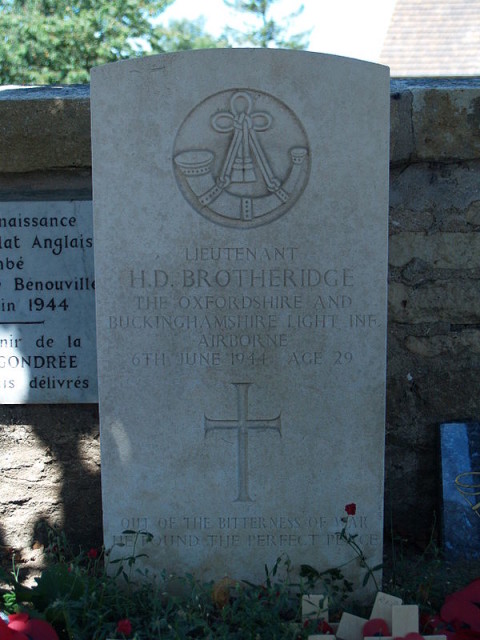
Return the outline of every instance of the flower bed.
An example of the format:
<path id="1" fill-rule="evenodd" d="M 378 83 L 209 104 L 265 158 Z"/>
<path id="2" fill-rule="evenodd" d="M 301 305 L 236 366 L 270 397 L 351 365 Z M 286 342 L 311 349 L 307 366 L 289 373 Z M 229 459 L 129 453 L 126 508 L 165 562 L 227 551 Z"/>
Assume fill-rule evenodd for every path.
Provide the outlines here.
<path id="1" fill-rule="evenodd" d="M 312 634 L 331 634 L 336 630 L 320 608 L 302 617 L 302 596 L 316 592 L 327 596 L 334 621 L 338 620 L 349 598 L 348 608 L 353 614 L 366 613 L 351 600 L 353 585 L 345 579 L 340 568 L 320 572 L 310 566 L 303 565 L 300 579 L 293 579 L 288 558 L 281 556 L 270 570 L 266 569 L 263 585 L 248 584 L 225 578 L 215 583 L 201 583 L 191 575 L 179 576 L 162 574 L 154 578 L 139 570 L 136 553 L 110 562 L 104 550 L 94 548 L 73 553 L 64 537 L 52 534 L 50 544 L 44 549 L 47 565 L 31 588 L 22 584 L 15 563 L 11 573 L 3 572 L 4 588 L 0 590 L 4 610 L 10 617 L 0 623 L 0 640 L 100 640 L 128 638 L 132 640 L 172 640 L 193 638 L 253 640 L 300 640 Z M 418 566 L 420 577 L 417 583 L 410 563 L 408 577 L 390 571 L 385 588 L 404 600 L 420 604 L 420 633 L 446 634 L 449 640 L 480 639 L 480 580 L 452 596 L 441 606 L 445 595 L 453 590 L 446 579 L 446 571 L 437 556 L 433 559 L 438 576 L 428 584 L 430 561 L 425 555 Z M 371 568 L 354 535 L 348 533 L 349 519 L 355 515 L 354 503 L 346 506 L 340 538 L 356 552 L 354 560 L 363 570 L 365 583 L 371 579 L 378 588 L 374 574 L 379 567 Z M 374 636 L 386 633 L 381 629 L 376 621 Z"/>

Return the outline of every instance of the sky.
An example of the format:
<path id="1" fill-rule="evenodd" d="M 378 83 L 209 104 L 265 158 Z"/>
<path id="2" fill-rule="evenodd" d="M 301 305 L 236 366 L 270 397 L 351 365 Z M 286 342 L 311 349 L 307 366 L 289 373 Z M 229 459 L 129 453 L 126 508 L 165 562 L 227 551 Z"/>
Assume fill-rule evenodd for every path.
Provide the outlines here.
<path id="1" fill-rule="evenodd" d="M 302 0 L 277 0 L 274 4 L 272 11 L 273 18 L 278 21 L 294 11 L 303 3 L 304 12 L 292 22 L 292 34 L 311 29 L 309 50 L 339 55 L 377 62 L 393 11 L 396 0 Z M 202 15 L 205 17 L 205 29 L 213 35 L 220 35 L 225 25 L 238 27 L 245 18 L 228 8 L 222 0 L 177 0 L 163 13 L 161 22 L 167 24 L 169 20 L 185 18 L 194 19 Z"/>

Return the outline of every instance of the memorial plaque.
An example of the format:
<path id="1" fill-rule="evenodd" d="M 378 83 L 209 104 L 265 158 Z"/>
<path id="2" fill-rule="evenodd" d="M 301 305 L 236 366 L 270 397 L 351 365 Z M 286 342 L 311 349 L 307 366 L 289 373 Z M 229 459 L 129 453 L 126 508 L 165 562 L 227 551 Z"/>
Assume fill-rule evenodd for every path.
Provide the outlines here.
<path id="1" fill-rule="evenodd" d="M 218 50 L 171 54 L 112 64 L 92 70 L 92 88 L 95 246 L 105 545 L 123 543 L 131 552 L 138 531 L 154 534 L 150 544 L 142 534 L 135 547 L 148 554 L 149 568 L 196 572 L 201 579 L 230 575 L 239 579 L 263 580 L 265 568 L 285 552 L 296 567 L 305 562 L 320 568 L 342 564 L 356 556 L 340 537 L 345 504 L 356 502 L 357 514 L 348 521 L 372 566 L 382 561 L 384 404 L 385 364 L 389 76 L 386 67 L 320 54 L 263 50 Z M 355 578 L 361 570 L 354 561 L 345 568 Z"/>
<path id="2" fill-rule="evenodd" d="M 440 426 L 442 487 L 443 498 L 442 513 L 442 533 L 445 555 L 452 560 L 480 558 L 480 423 L 445 423 Z"/>
<path id="3" fill-rule="evenodd" d="M 0 202 L 0 404 L 46 403 L 77 403 L 97 401 L 97 381 L 96 364 L 92 202 L 59 201 L 33 202 Z"/>

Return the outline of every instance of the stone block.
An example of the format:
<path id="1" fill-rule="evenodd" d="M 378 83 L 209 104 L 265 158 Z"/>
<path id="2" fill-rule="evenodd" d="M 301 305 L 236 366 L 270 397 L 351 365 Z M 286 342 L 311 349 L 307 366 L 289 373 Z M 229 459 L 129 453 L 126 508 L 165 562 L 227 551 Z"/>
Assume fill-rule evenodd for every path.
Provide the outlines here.
<path id="1" fill-rule="evenodd" d="M 468 354 L 480 354 L 480 330 L 474 329 L 465 329 L 458 332 L 445 335 L 434 335 L 430 337 L 424 337 L 408 336 L 405 341 L 405 345 L 409 352 L 428 358 L 434 358 L 439 357 L 451 359 L 452 358 L 458 358 Z"/>
<path id="2" fill-rule="evenodd" d="M 472 82 L 465 80 L 446 82 L 439 86 L 425 86 L 417 88 L 412 88 L 413 99 L 412 112 L 412 119 L 415 141 L 415 154 L 417 159 L 442 161 L 449 160 L 463 160 L 476 159 L 480 158 L 480 138 L 478 134 L 480 127 L 480 112 L 478 108 L 480 101 L 480 82 L 476 79 Z"/>
<path id="3" fill-rule="evenodd" d="M 405 323 L 418 324 L 428 322 L 445 322 L 453 324 L 480 324 L 480 290 L 475 279 L 463 279 L 454 279 L 426 283 L 422 286 L 410 287 L 398 282 L 391 282 L 388 293 L 389 315 L 390 321 Z"/>
<path id="4" fill-rule="evenodd" d="M 420 260 L 431 268 L 438 269 L 474 269 L 480 267 L 480 233 L 440 233 L 430 234 L 406 232 L 391 236 L 389 244 L 389 264 L 398 267 L 404 266 L 414 259 Z"/>
<path id="5" fill-rule="evenodd" d="M 19 88 L 5 87 L 0 90 L 0 139 L 2 147 L 8 149 L 9 153 L 0 154 L 0 172 L 11 173 L 21 173 L 42 170 L 91 167 L 89 86 L 73 86 L 71 87 L 29 87 Z"/>
<path id="6" fill-rule="evenodd" d="M 415 148 L 412 128 L 411 123 L 412 95 L 410 91 L 402 87 L 402 90 L 397 90 L 397 81 L 391 80 L 391 98 L 390 121 L 391 130 L 390 141 L 390 161 L 393 165 L 408 162 L 412 156 Z"/>

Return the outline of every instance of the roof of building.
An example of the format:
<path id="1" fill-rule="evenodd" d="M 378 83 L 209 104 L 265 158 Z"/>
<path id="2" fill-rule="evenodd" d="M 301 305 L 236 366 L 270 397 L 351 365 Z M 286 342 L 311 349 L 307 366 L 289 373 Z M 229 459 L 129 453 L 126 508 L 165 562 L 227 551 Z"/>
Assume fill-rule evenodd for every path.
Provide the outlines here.
<path id="1" fill-rule="evenodd" d="M 480 0 L 397 0 L 380 58 L 380 62 L 389 66 L 393 77 L 457 75 L 455 76 L 480 75 Z"/>

